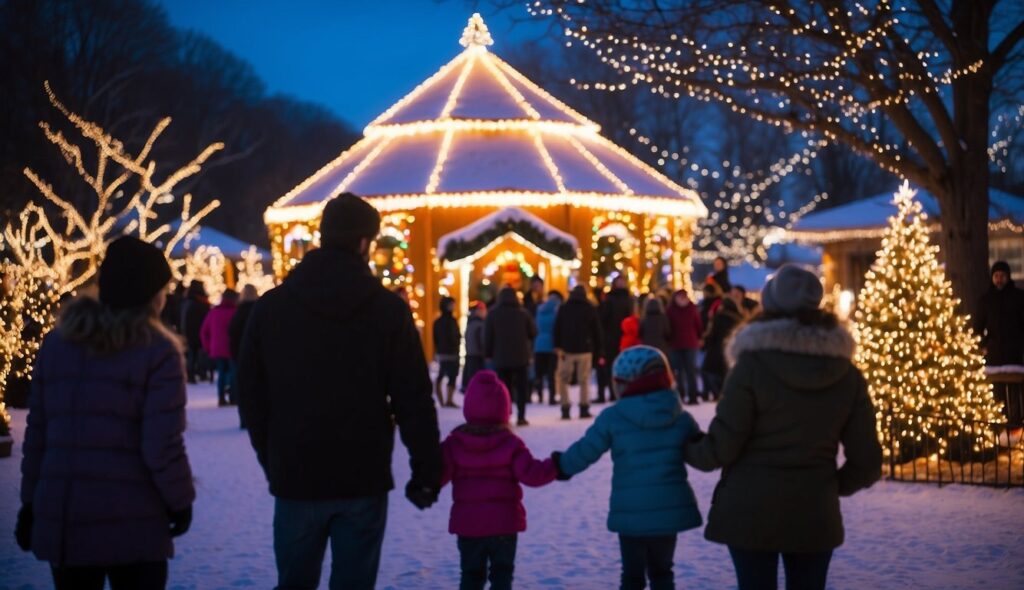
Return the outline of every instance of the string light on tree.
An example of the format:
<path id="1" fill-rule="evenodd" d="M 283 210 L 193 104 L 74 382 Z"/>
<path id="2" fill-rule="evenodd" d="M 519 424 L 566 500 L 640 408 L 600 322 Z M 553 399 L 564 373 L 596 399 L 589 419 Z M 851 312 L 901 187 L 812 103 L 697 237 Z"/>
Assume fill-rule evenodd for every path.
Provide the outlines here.
<path id="1" fill-rule="evenodd" d="M 251 285 L 256 288 L 257 292 L 261 295 L 275 286 L 275 282 L 273 274 L 266 272 L 263 267 L 262 256 L 255 246 L 250 246 L 247 250 L 241 253 L 241 259 L 236 265 L 237 276 L 236 283 L 239 287 L 246 285 Z"/>
<path id="2" fill-rule="evenodd" d="M 884 440 L 892 432 L 895 450 L 908 446 L 945 457 L 955 441 L 967 443 L 975 452 L 990 448 L 995 439 L 988 425 L 1001 419 L 1001 406 L 993 397 L 992 387 L 986 380 L 978 339 L 969 326 L 967 317 L 957 312 L 958 303 L 937 259 L 938 248 L 928 242 L 929 224 L 914 192 L 906 181 L 894 196 L 898 212 L 891 219 L 876 260 L 866 275 L 866 283 L 859 296 L 855 318 L 859 346 L 855 360 L 867 379 L 870 393 L 878 411 L 879 436 Z"/>

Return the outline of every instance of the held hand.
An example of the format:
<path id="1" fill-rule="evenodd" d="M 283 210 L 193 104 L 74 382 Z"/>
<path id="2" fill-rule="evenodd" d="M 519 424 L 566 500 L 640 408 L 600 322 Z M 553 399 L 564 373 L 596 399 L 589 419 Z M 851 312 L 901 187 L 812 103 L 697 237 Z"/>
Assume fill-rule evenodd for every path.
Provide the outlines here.
<path id="1" fill-rule="evenodd" d="M 18 512 L 15 530 L 15 536 L 18 546 L 24 551 L 30 551 L 33 524 L 34 518 L 32 504 L 24 504 Z"/>
<path id="2" fill-rule="evenodd" d="M 414 481 L 410 481 L 407 485 L 405 490 L 407 499 L 415 506 L 421 510 L 428 508 L 436 502 L 439 494 L 438 490 L 418 483 Z"/>
<path id="3" fill-rule="evenodd" d="M 190 527 L 193 515 L 192 505 L 190 505 L 182 510 L 168 513 L 170 524 L 170 534 L 172 538 L 180 536 L 186 533 Z"/>
<path id="4" fill-rule="evenodd" d="M 561 452 L 556 451 L 551 454 L 551 458 L 557 470 L 558 475 L 556 476 L 556 480 L 561 481 L 569 481 L 571 478 L 571 476 L 566 474 L 562 469 L 560 464 Z"/>

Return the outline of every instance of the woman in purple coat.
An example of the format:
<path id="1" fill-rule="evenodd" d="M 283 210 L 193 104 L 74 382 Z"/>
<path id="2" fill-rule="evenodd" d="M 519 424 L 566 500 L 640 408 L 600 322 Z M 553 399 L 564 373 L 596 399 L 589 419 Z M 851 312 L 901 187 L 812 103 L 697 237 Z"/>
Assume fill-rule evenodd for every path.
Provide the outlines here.
<path id="1" fill-rule="evenodd" d="M 44 339 L 34 370 L 22 465 L 21 508 L 15 533 L 20 547 L 51 563 L 55 588 L 102 588 L 108 578 L 111 588 L 165 588 L 168 558 L 173 556 L 172 538 L 189 529 L 195 492 L 183 440 L 186 401 L 184 363 L 178 340 L 158 322 L 171 272 L 161 251 L 132 237 L 121 237 L 110 245 L 99 271 L 99 301 L 82 297 L 67 306 L 55 330 Z"/>

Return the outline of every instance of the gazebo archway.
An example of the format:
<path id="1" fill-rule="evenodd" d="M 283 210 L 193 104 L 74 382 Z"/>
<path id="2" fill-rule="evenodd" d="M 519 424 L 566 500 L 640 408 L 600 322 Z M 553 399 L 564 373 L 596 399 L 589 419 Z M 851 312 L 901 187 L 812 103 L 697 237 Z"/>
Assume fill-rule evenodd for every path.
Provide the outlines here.
<path id="1" fill-rule="evenodd" d="M 441 281 L 442 289 L 455 299 L 462 318 L 466 317 L 470 300 L 481 299 L 484 289 L 495 293 L 507 284 L 521 291 L 524 282 L 533 276 L 541 276 L 548 290 L 558 290 L 565 293 L 580 265 L 577 239 L 518 207 L 510 207 L 498 211 L 454 232 L 441 237 L 437 245 L 438 258 L 442 265 L 443 275 Z"/>

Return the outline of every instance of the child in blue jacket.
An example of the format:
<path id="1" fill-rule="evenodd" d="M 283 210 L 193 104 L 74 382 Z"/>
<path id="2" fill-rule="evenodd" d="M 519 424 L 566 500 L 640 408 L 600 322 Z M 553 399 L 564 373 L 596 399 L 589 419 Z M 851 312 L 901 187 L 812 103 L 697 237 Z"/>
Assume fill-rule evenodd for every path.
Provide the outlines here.
<path id="1" fill-rule="evenodd" d="M 612 369 L 614 388 L 620 399 L 601 413 L 582 438 L 556 458 L 562 477 L 570 477 L 586 469 L 610 449 L 613 463 L 612 489 L 607 524 L 609 530 L 619 534 L 622 563 L 621 589 L 643 589 L 648 578 L 653 589 L 674 588 L 673 559 L 678 532 L 701 527 L 702 521 L 694 493 L 688 482 L 683 456 L 685 443 L 701 433 L 693 417 L 682 409 L 667 359 L 661 351 L 649 346 L 634 346 L 622 352 L 615 361 Z"/>

